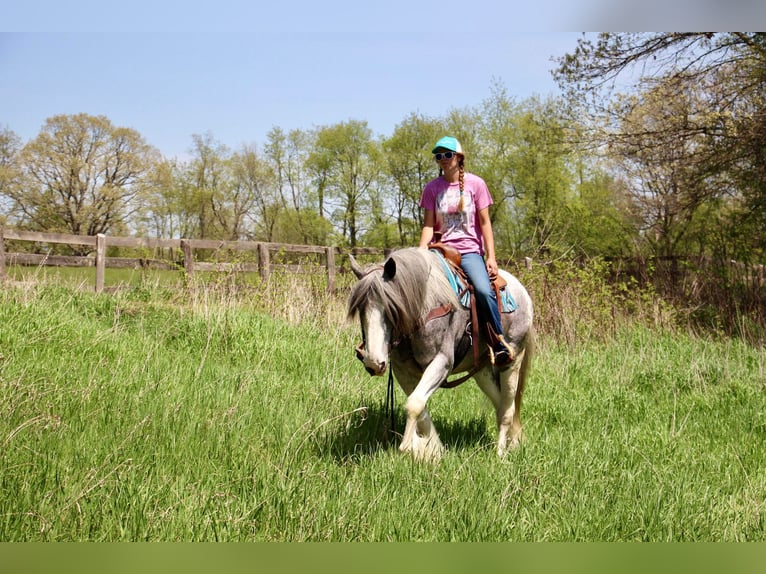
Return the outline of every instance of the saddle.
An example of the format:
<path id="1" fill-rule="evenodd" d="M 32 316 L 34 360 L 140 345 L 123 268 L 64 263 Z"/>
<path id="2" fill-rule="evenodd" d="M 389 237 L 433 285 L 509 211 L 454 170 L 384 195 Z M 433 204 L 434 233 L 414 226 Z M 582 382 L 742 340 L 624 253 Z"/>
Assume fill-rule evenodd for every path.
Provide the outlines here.
<path id="1" fill-rule="evenodd" d="M 440 253 L 450 266 L 450 270 L 459 276 L 465 285 L 470 285 L 468 278 L 461 266 L 462 257 L 459 251 L 454 247 L 441 243 L 433 243 L 428 246 L 429 250 L 434 250 Z M 504 311 L 502 304 L 501 292 L 507 285 L 506 280 L 498 274 L 490 275 L 490 282 L 492 287 L 495 292 L 498 304 L 498 309 L 501 315 Z M 458 293 L 459 297 L 462 294 Z"/>
<path id="2" fill-rule="evenodd" d="M 468 298 L 471 320 L 470 319 L 473 355 L 475 368 L 479 366 L 481 357 L 479 346 L 479 326 L 477 305 L 472 286 L 461 266 L 461 254 L 456 248 L 439 242 L 429 245 L 429 249 L 439 252 L 448 265 L 450 271 L 459 277 L 463 286 L 463 290 L 457 293 L 459 299 L 463 302 L 465 293 L 470 293 Z M 499 312 L 503 314 L 502 291 L 507 285 L 506 280 L 498 274 L 490 275 L 490 283 L 495 292 Z M 485 324 L 489 342 L 494 347 L 498 341 L 498 336 L 489 324 Z"/>

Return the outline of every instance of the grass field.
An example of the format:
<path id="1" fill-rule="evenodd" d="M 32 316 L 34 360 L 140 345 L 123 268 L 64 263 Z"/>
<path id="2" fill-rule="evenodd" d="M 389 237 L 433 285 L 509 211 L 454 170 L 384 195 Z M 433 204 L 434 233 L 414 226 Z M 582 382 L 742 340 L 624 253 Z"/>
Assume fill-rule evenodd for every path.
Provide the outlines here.
<path id="1" fill-rule="evenodd" d="M 386 379 L 370 378 L 353 356 L 359 326 L 345 322 L 343 299 L 326 297 L 317 285 L 291 297 L 267 290 L 234 300 L 223 287 L 217 290 L 138 287 L 111 295 L 98 295 L 48 283 L 5 286 L 0 293 L 0 541 L 763 541 L 766 537 L 766 365 L 763 350 L 736 340 L 704 338 L 635 325 L 620 325 L 607 337 L 577 340 L 542 335 L 522 411 L 527 441 L 503 460 L 495 457 L 493 412 L 473 382 L 434 394 L 430 411 L 448 450 L 440 464 L 418 464 L 399 454 L 383 413 Z M 397 406 L 401 412 L 403 394 L 397 389 Z M 398 412 L 397 429 L 403 428 L 403 414 Z"/>

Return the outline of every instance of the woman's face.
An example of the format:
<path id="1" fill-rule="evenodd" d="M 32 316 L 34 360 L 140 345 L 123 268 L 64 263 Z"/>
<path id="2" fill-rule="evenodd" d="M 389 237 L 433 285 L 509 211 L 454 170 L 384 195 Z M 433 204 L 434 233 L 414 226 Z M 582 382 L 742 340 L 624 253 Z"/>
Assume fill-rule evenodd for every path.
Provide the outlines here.
<path id="1" fill-rule="evenodd" d="M 434 154 L 434 158 L 443 171 L 447 171 L 448 169 L 457 167 L 458 163 L 458 154 L 449 150 L 440 149 Z"/>

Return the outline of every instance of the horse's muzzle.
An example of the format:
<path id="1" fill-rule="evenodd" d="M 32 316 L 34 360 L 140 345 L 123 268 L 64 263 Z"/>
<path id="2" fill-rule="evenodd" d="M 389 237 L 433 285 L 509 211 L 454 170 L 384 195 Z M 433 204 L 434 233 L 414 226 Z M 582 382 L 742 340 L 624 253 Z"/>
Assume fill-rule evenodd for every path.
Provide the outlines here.
<path id="1" fill-rule="evenodd" d="M 387 365 L 385 361 L 381 362 L 376 362 L 369 359 L 363 343 L 355 347 L 356 356 L 364 365 L 367 372 L 372 376 L 384 376 Z"/>

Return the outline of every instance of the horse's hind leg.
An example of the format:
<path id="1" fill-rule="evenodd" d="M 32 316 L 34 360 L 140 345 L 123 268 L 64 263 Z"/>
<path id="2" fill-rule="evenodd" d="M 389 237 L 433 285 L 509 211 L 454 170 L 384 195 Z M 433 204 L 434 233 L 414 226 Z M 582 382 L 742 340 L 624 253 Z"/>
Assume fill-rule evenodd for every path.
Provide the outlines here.
<path id="1" fill-rule="evenodd" d="M 517 356 L 516 360 L 510 368 L 504 371 L 500 371 L 499 376 L 500 390 L 499 388 L 500 400 L 496 407 L 498 430 L 498 440 L 497 449 L 498 455 L 503 455 L 507 449 L 517 447 L 523 438 L 523 433 L 520 415 L 523 391 L 527 370 L 525 350 L 521 350 Z"/>
<path id="2" fill-rule="evenodd" d="M 518 352 L 512 365 L 505 369 L 486 368 L 476 374 L 474 378 L 481 389 L 492 402 L 495 409 L 498 430 L 497 453 L 501 456 L 510 448 L 517 446 L 523 438 L 523 434 L 520 415 L 522 393 L 528 368 L 528 357 L 526 351 L 523 347 Z"/>

